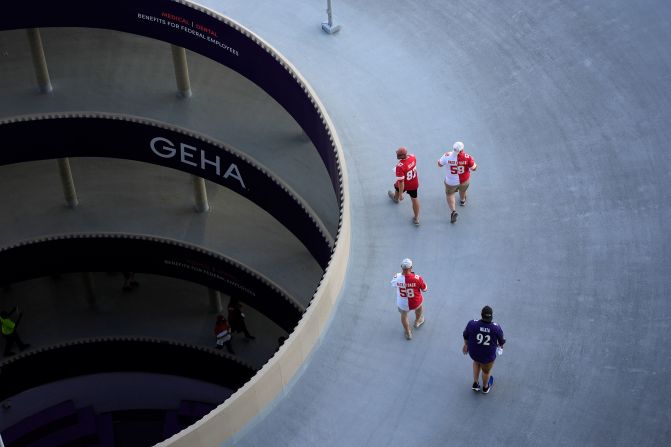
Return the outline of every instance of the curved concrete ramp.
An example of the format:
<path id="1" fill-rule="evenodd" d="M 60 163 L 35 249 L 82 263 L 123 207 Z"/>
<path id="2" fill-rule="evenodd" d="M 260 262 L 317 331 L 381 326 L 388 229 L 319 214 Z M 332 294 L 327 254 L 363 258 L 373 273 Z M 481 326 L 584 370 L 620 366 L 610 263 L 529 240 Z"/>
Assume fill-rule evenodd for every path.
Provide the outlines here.
<path id="1" fill-rule="evenodd" d="M 280 50 L 312 84 L 334 120 L 348 159 L 352 205 L 352 251 L 347 284 L 327 334 L 290 390 L 230 443 L 242 446 L 271 445 L 300 446 L 327 445 L 469 445 L 476 441 L 509 446 L 567 445 L 661 446 L 671 435 L 669 346 L 671 271 L 671 155 L 667 149 L 671 136 L 671 3 L 663 1 L 630 2 L 622 0 L 545 2 L 511 1 L 334 1 L 335 20 L 344 28 L 332 37 L 321 32 L 325 2 L 248 2 L 203 2 L 249 27 Z M 494 370 L 498 385 L 488 397 L 470 391 L 471 363 L 461 355 L 461 331 L 485 304 L 491 304 L 509 342 Z M 426 297 L 426 323 L 410 342 L 404 340 L 389 280 L 403 257 L 411 257 L 431 288 Z M 480 167 L 472 179 L 469 201 L 455 225 L 450 225 L 436 159 L 457 140 L 463 140 Z M 418 156 L 422 210 L 421 227 L 413 227 L 409 202 L 396 206 L 385 197 L 393 179 L 394 148 L 405 144 Z"/>

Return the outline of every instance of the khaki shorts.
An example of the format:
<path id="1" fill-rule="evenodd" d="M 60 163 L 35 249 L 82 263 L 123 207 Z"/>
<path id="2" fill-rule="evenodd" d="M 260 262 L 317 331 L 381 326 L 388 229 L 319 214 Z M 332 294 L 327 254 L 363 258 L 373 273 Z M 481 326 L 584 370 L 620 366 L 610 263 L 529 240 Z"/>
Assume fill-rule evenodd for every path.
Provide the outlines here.
<path id="1" fill-rule="evenodd" d="M 468 188 L 470 183 L 471 182 L 467 182 L 462 184 L 452 186 L 445 183 L 445 190 L 446 194 L 450 195 L 455 193 L 458 191 L 463 194 Z"/>
<path id="2" fill-rule="evenodd" d="M 494 361 L 487 363 L 486 364 L 478 362 L 476 362 L 481 368 L 484 373 L 489 374 L 494 365 Z"/>
<path id="3" fill-rule="evenodd" d="M 413 309 L 408 310 L 404 310 L 399 307 L 397 307 L 398 311 L 402 314 L 406 314 L 410 312 L 419 310 L 422 307 L 423 303 Z"/>

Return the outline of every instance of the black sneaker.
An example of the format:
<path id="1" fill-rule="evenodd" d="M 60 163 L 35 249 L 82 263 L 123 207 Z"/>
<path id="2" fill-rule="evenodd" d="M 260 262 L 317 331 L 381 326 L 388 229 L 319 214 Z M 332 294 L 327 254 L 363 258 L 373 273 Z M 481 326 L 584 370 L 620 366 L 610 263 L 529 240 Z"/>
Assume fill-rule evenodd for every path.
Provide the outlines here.
<path id="1" fill-rule="evenodd" d="M 462 207 L 466 205 L 466 200 L 461 200 L 460 202 L 460 206 L 462 206 Z"/>
<path id="2" fill-rule="evenodd" d="M 474 382 L 472 386 L 472 390 L 476 392 L 479 392 L 481 390 L 480 386 L 478 382 Z"/>
<path id="3" fill-rule="evenodd" d="M 456 211 L 452 211 L 451 216 L 451 223 L 455 223 L 457 221 L 458 213 Z"/>

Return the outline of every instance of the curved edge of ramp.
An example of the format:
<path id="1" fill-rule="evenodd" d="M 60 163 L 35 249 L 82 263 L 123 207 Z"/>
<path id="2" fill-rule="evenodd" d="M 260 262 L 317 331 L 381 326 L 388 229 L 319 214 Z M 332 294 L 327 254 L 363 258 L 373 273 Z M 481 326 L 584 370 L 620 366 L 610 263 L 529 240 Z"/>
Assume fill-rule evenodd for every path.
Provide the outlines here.
<path id="1" fill-rule="evenodd" d="M 333 146 L 337 156 L 341 187 L 341 212 L 340 223 L 333 252 L 325 273 L 309 306 L 298 324 L 287 340 L 269 361 L 243 386 L 221 405 L 193 425 L 158 444 L 157 447 L 209 447 L 222 444 L 231 439 L 256 417 L 260 415 L 275 400 L 283 395 L 321 338 L 329 322 L 334 307 L 342 291 L 350 254 L 351 228 L 350 199 L 348 185 L 348 178 L 343 150 L 333 123 L 314 90 L 293 65 L 277 50 L 264 42 L 295 74 L 311 96 L 331 134 Z"/>
<path id="2" fill-rule="evenodd" d="M 190 427 L 157 445 L 163 447 L 211 447 L 225 442 L 241 430 L 277 398 L 281 396 L 292 381 L 320 339 L 328 323 L 334 306 L 341 292 L 349 258 L 351 237 L 349 195 L 343 152 L 330 120 L 324 112 L 325 118 L 331 126 L 340 161 L 343 189 L 343 201 L 341 221 L 335 248 L 328 267 L 310 305 L 289 338 L 272 358 L 259 370 L 255 376 L 215 410 Z"/>

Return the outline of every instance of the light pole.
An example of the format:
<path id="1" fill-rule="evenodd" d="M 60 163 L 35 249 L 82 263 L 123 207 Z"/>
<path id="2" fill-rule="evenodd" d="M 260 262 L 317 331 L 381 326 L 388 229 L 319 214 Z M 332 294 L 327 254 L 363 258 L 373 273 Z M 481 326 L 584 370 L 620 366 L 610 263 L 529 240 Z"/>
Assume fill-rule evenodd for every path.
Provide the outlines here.
<path id="1" fill-rule="evenodd" d="M 322 22 L 322 28 L 325 32 L 329 34 L 333 34 L 339 31 L 341 27 L 333 24 L 331 0 L 327 0 L 327 12 L 328 22 Z"/>

